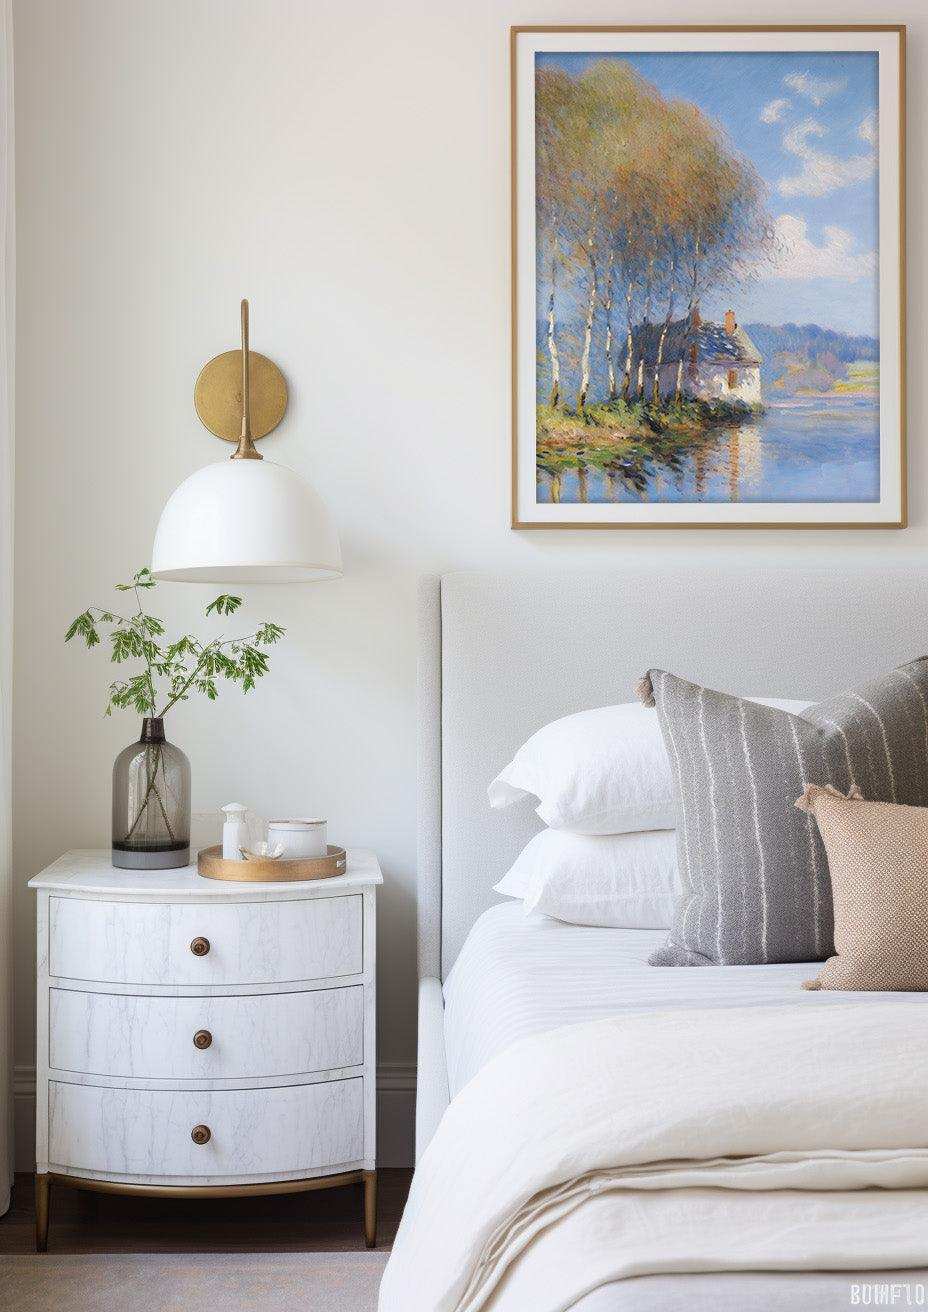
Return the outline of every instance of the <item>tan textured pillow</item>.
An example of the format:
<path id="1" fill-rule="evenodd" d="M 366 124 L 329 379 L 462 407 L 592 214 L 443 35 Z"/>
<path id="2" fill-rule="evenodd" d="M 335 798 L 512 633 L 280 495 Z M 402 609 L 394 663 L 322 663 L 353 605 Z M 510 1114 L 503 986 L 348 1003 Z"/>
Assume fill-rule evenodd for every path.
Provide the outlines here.
<path id="1" fill-rule="evenodd" d="M 826 849 L 833 893 L 835 955 L 826 961 L 818 977 L 803 984 L 806 989 L 868 991 L 928 991 L 928 808 L 864 800 L 855 787 L 847 797 L 831 787 L 810 786 L 795 805 L 813 814 Z"/>

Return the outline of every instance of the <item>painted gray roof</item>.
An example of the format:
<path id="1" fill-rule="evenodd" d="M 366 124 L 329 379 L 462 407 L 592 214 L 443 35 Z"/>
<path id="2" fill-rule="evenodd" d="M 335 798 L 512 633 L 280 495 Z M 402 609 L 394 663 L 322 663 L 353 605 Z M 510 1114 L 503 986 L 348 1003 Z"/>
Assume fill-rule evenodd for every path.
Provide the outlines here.
<path id="1" fill-rule="evenodd" d="M 686 336 L 687 319 L 680 319 L 670 324 L 665 341 L 663 360 L 668 363 L 678 359 L 683 350 L 688 351 L 695 339 L 698 359 L 703 362 L 733 365 L 760 365 L 762 358 L 759 351 L 743 328 L 737 326 L 731 335 L 721 326 L 703 319 L 694 335 Z M 637 328 L 634 333 L 635 353 L 644 354 L 646 359 L 652 359 L 656 356 L 662 325 L 654 324 Z"/>

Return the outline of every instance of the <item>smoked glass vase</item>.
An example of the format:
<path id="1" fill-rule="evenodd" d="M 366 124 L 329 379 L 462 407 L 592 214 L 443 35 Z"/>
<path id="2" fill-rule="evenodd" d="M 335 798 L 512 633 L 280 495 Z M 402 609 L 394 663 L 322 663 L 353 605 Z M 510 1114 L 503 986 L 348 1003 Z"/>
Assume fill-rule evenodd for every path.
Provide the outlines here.
<path id="1" fill-rule="evenodd" d="M 116 759 L 113 769 L 112 810 L 112 862 L 115 867 L 142 870 L 168 869 L 186 866 L 190 858 L 190 770 L 188 758 L 180 749 L 166 740 L 162 718 L 144 718 L 139 740 L 124 749 Z"/>

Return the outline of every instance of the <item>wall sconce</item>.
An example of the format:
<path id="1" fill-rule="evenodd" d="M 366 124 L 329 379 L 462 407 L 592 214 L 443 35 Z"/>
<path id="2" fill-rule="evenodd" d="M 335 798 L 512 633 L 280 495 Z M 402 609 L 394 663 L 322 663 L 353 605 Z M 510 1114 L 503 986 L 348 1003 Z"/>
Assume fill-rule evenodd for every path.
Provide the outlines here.
<path id="1" fill-rule="evenodd" d="M 151 572 L 161 580 L 201 582 L 304 582 L 339 577 L 343 573 L 337 530 L 322 500 L 305 480 L 288 468 L 261 457 L 254 443 L 279 424 L 287 408 L 287 385 L 278 367 L 264 356 L 250 353 L 248 301 L 241 301 L 241 351 L 227 351 L 206 363 L 195 385 L 195 405 L 201 421 L 214 435 L 238 444 L 230 459 L 198 470 L 176 489 L 164 507 L 155 533 Z"/>

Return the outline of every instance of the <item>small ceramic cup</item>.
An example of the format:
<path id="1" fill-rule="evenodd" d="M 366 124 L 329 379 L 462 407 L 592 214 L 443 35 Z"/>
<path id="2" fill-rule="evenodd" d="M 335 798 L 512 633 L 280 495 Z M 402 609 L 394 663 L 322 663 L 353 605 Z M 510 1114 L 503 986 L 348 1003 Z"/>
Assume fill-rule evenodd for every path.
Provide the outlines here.
<path id="1" fill-rule="evenodd" d="M 327 855 L 327 821 L 323 819 L 294 819 L 268 821 L 268 847 L 271 851 L 277 846 L 282 847 L 282 859 L 296 859 L 322 857 Z"/>

